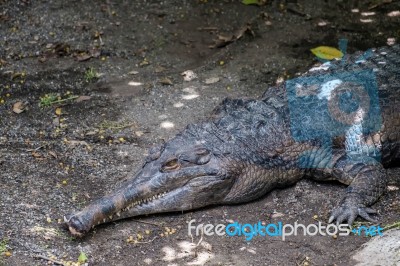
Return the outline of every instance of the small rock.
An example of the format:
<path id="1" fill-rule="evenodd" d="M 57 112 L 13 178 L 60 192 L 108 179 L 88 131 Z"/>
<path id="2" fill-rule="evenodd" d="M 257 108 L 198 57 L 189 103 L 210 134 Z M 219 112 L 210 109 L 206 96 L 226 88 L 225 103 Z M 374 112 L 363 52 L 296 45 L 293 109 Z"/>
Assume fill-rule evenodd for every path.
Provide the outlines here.
<path id="1" fill-rule="evenodd" d="M 205 84 L 210 84 L 217 83 L 220 79 L 217 77 L 211 77 L 213 78 L 209 78 L 205 80 Z"/>
<path id="2" fill-rule="evenodd" d="M 191 81 L 197 78 L 197 74 L 195 73 L 191 70 L 188 70 L 181 73 L 181 74 L 183 77 L 184 81 Z"/>
<path id="3" fill-rule="evenodd" d="M 13 112 L 19 114 L 23 112 L 24 110 L 25 112 L 25 105 L 21 102 L 20 101 L 15 103 L 14 102 L 13 109 L 12 108 Z"/>

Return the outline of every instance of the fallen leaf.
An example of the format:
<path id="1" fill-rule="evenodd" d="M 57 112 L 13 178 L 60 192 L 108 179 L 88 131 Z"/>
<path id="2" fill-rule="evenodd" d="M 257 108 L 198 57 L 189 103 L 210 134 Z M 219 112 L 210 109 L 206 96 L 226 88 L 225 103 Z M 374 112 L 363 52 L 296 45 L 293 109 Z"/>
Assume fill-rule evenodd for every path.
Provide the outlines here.
<path id="1" fill-rule="evenodd" d="M 212 48 L 221 48 L 231 43 L 235 40 L 235 36 L 233 35 L 227 36 L 219 35 L 217 40 L 215 40 L 215 44 L 209 47 Z"/>
<path id="2" fill-rule="evenodd" d="M 168 77 L 164 77 L 166 78 L 164 78 L 159 82 L 163 85 L 173 85 L 173 83 Z"/>
<path id="3" fill-rule="evenodd" d="M 325 46 L 321 46 L 311 49 L 311 52 L 319 58 L 323 59 L 330 60 L 337 58 L 341 58 L 343 57 L 343 53 L 339 50 L 333 47 Z"/>
<path id="4" fill-rule="evenodd" d="M 279 212 L 276 212 L 272 214 L 271 217 L 272 219 L 282 217 L 284 216 L 284 214 Z"/>
<path id="5" fill-rule="evenodd" d="M 59 116 L 62 114 L 62 109 L 59 107 L 57 107 L 55 111 L 55 113 L 58 117 Z"/>
<path id="6" fill-rule="evenodd" d="M 206 85 L 207 84 L 211 84 L 216 83 L 220 80 L 218 77 L 211 77 L 213 78 L 209 78 L 205 80 Z"/>
<path id="7" fill-rule="evenodd" d="M 81 252 L 78 258 L 78 262 L 81 263 L 85 263 L 87 260 L 88 259 L 85 253 L 81 251 Z"/>
<path id="8" fill-rule="evenodd" d="M 52 151 L 48 151 L 48 155 L 49 154 L 55 158 L 57 159 L 58 157 L 56 153 Z"/>
<path id="9" fill-rule="evenodd" d="M 13 104 L 13 109 L 12 109 L 14 113 L 20 114 L 21 113 L 24 111 L 25 111 L 25 105 L 21 102 L 20 101 Z"/>
<path id="10" fill-rule="evenodd" d="M 139 63 L 139 66 L 146 66 L 150 64 L 150 63 L 145 57 L 143 61 Z"/>
<path id="11" fill-rule="evenodd" d="M 89 59 L 93 57 L 92 56 L 91 54 L 83 53 L 76 56 L 77 61 L 81 62 L 89 60 Z"/>
<path id="12" fill-rule="evenodd" d="M 18 78 L 22 78 L 26 75 L 25 74 L 24 72 L 16 72 L 12 74 L 11 79 L 12 80 L 14 80 Z"/>
<path id="13" fill-rule="evenodd" d="M 242 0 L 242 3 L 246 5 L 259 5 L 259 0 Z"/>
<path id="14" fill-rule="evenodd" d="M 34 151 L 31 153 L 33 157 L 38 158 L 42 158 L 42 155 L 39 153 L 35 151 Z"/>
<path id="15" fill-rule="evenodd" d="M 228 36 L 220 35 L 219 35 L 217 40 L 215 40 L 215 44 L 208 47 L 213 48 L 220 48 L 225 46 L 233 42 L 238 40 L 247 32 L 251 34 L 253 36 L 255 36 L 255 34 L 253 30 L 251 28 L 251 23 L 247 23 L 246 25 L 240 28 L 233 34 Z"/>

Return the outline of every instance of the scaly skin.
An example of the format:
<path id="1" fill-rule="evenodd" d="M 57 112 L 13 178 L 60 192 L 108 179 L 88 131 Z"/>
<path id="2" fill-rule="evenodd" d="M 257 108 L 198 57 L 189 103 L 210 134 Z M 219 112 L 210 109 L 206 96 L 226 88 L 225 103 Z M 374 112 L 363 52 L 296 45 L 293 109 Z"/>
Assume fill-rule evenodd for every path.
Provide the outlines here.
<path id="1" fill-rule="evenodd" d="M 213 112 L 210 118 L 203 122 L 190 125 L 179 134 L 162 146 L 151 149 L 143 167 L 137 174 L 112 194 L 99 199 L 82 210 L 65 217 L 66 225 L 74 236 L 82 236 L 98 224 L 135 216 L 147 214 L 189 210 L 216 204 L 236 204 L 250 201 L 260 197 L 275 188 L 287 186 L 305 177 L 309 177 L 319 181 L 337 180 L 349 186 L 342 200 L 333 211 L 329 222 L 352 224 L 357 215 L 373 222 L 375 220 L 368 215 L 375 212 L 369 208 L 385 191 L 387 178 L 383 167 L 399 164 L 400 158 L 400 114 L 399 109 L 400 77 L 400 46 L 377 49 L 365 62 L 355 62 L 361 53 L 344 59 L 345 63 L 337 62 L 328 70 L 319 70 L 305 74 L 303 77 L 333 74 L 339 71 L 356 71 L 368 69 L 374 71 L 379 92 L 379 121 L 374 121 L 382 126 L 369 134 L 361 133 L 360 129 L 371 106 L 360 88 L 350 82 L 340 85 L 340 90 L 356 92 L 360 105 L 356 112 L 340 112 L 335 105 L 329 105 L 329 111 L 334 118 L 346 125 L 346 131 L 341 135 L 334 135 L 331 140 L 317 138 L 300 140 L 293 135 L 295 131 L 292 122 L 299 117 L 301 122 L 308 119 L 305 105 L 302 112 L 293 113 L 288 104 L 288 91 L 285 85 L 268 89 L 261 100 L 237 100 L 225 99 Z M 320 96 L 327 92 L 321 87 L 312 87 L 302 90 L 300 86 L 296 96 L 318 95 L 311 104 L 318 106 L 323 102 L 335 100 L 335 91 L 330 91 L 328 96 Z M 331 122 L 321 121 L 310 121 L 314 127 L 329 128 Z M 377 153 L 382 154 L 379 159 Z"/>

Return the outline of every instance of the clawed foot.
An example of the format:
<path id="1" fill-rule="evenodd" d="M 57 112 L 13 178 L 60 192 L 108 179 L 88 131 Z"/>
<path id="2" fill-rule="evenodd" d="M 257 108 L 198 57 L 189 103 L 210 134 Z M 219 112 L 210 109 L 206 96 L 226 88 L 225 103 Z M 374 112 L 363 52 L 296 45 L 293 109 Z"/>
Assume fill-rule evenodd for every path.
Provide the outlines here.
<path id="1" fill-rule="evenodd" d="M 373 219 L 369 214 L 373 214 L 377 213 L 375 210 L 367 207 L 360 207 L 352 205 L 342 204 L 342 205 L 338 207 L 333 210 L 328 222 L 329 223 L 331 223 L 336 220 L 336 224 L 341 224 L 345 221 L 347 221 L 347 223 L 350 227 L 352 225 L 357 216 L 360 216 L 366 220 L 371 222 L 373 223 L 377 223 L 377 220 Z"/>

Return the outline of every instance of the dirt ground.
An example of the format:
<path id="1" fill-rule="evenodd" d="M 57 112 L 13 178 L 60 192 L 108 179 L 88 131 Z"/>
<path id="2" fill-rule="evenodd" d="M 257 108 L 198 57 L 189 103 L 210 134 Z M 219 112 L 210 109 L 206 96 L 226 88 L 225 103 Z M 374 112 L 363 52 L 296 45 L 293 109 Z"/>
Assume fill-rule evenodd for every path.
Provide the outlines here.
<path id="1" fill-rule="evenodd" d="M 225 97 L 258 97 L 280 78 L 288 79 L 304 71 L 317 62 L 309 49 L 322 45 L 337 46 L 339 38 L 348 38 L 348 52 L 386 45 L 387 41 L 400 39 L 400 16 L 387 16 L 400 8 L 400 1 L 308 1 L 304 0 L 268 1 L 263 6 L 245 5 L 237 0 L 150 1 L 18 0 L 0 0 L 0 254 L 0 265 L 52 265 L 51 260 L 68 265 L 76 263 L 82 251 L 87 257 L 87 265 L 353 265 L 352 254 L 371 238 L 358 236 L 339 237 L 303 236 L 290 237 L 286 240 L 259 237 L 247 242 L 244 237 L 188 236 L 187 223 L 193 218 L 198 223 L 226 223 L 233 220 L 245 223 L 274 222 L 311 224 L 318 220 L 326 222 L 330 211 L 342 195 L 345 187 L 334 183 L 320 183 L 304 180 L 292 187 L 275 191 L 254 202 L 236 206 L 217 206 L 191 212 L 139 217 L 97 227 L 83 239 L 72 238 L 60 225 L 63 216 L 81 208 L 94 199 L 111 191 L 140 167 L 148 148 L 171 137 L 186 125 L 201 120 Z M 399 221 L 400 212 L 399 169 L 389 170 L 393 183 L 390 191 L 374 206 L 384 226 Z M 186 82 L 181 72 L 193 70 L 197 78 Z"/>

